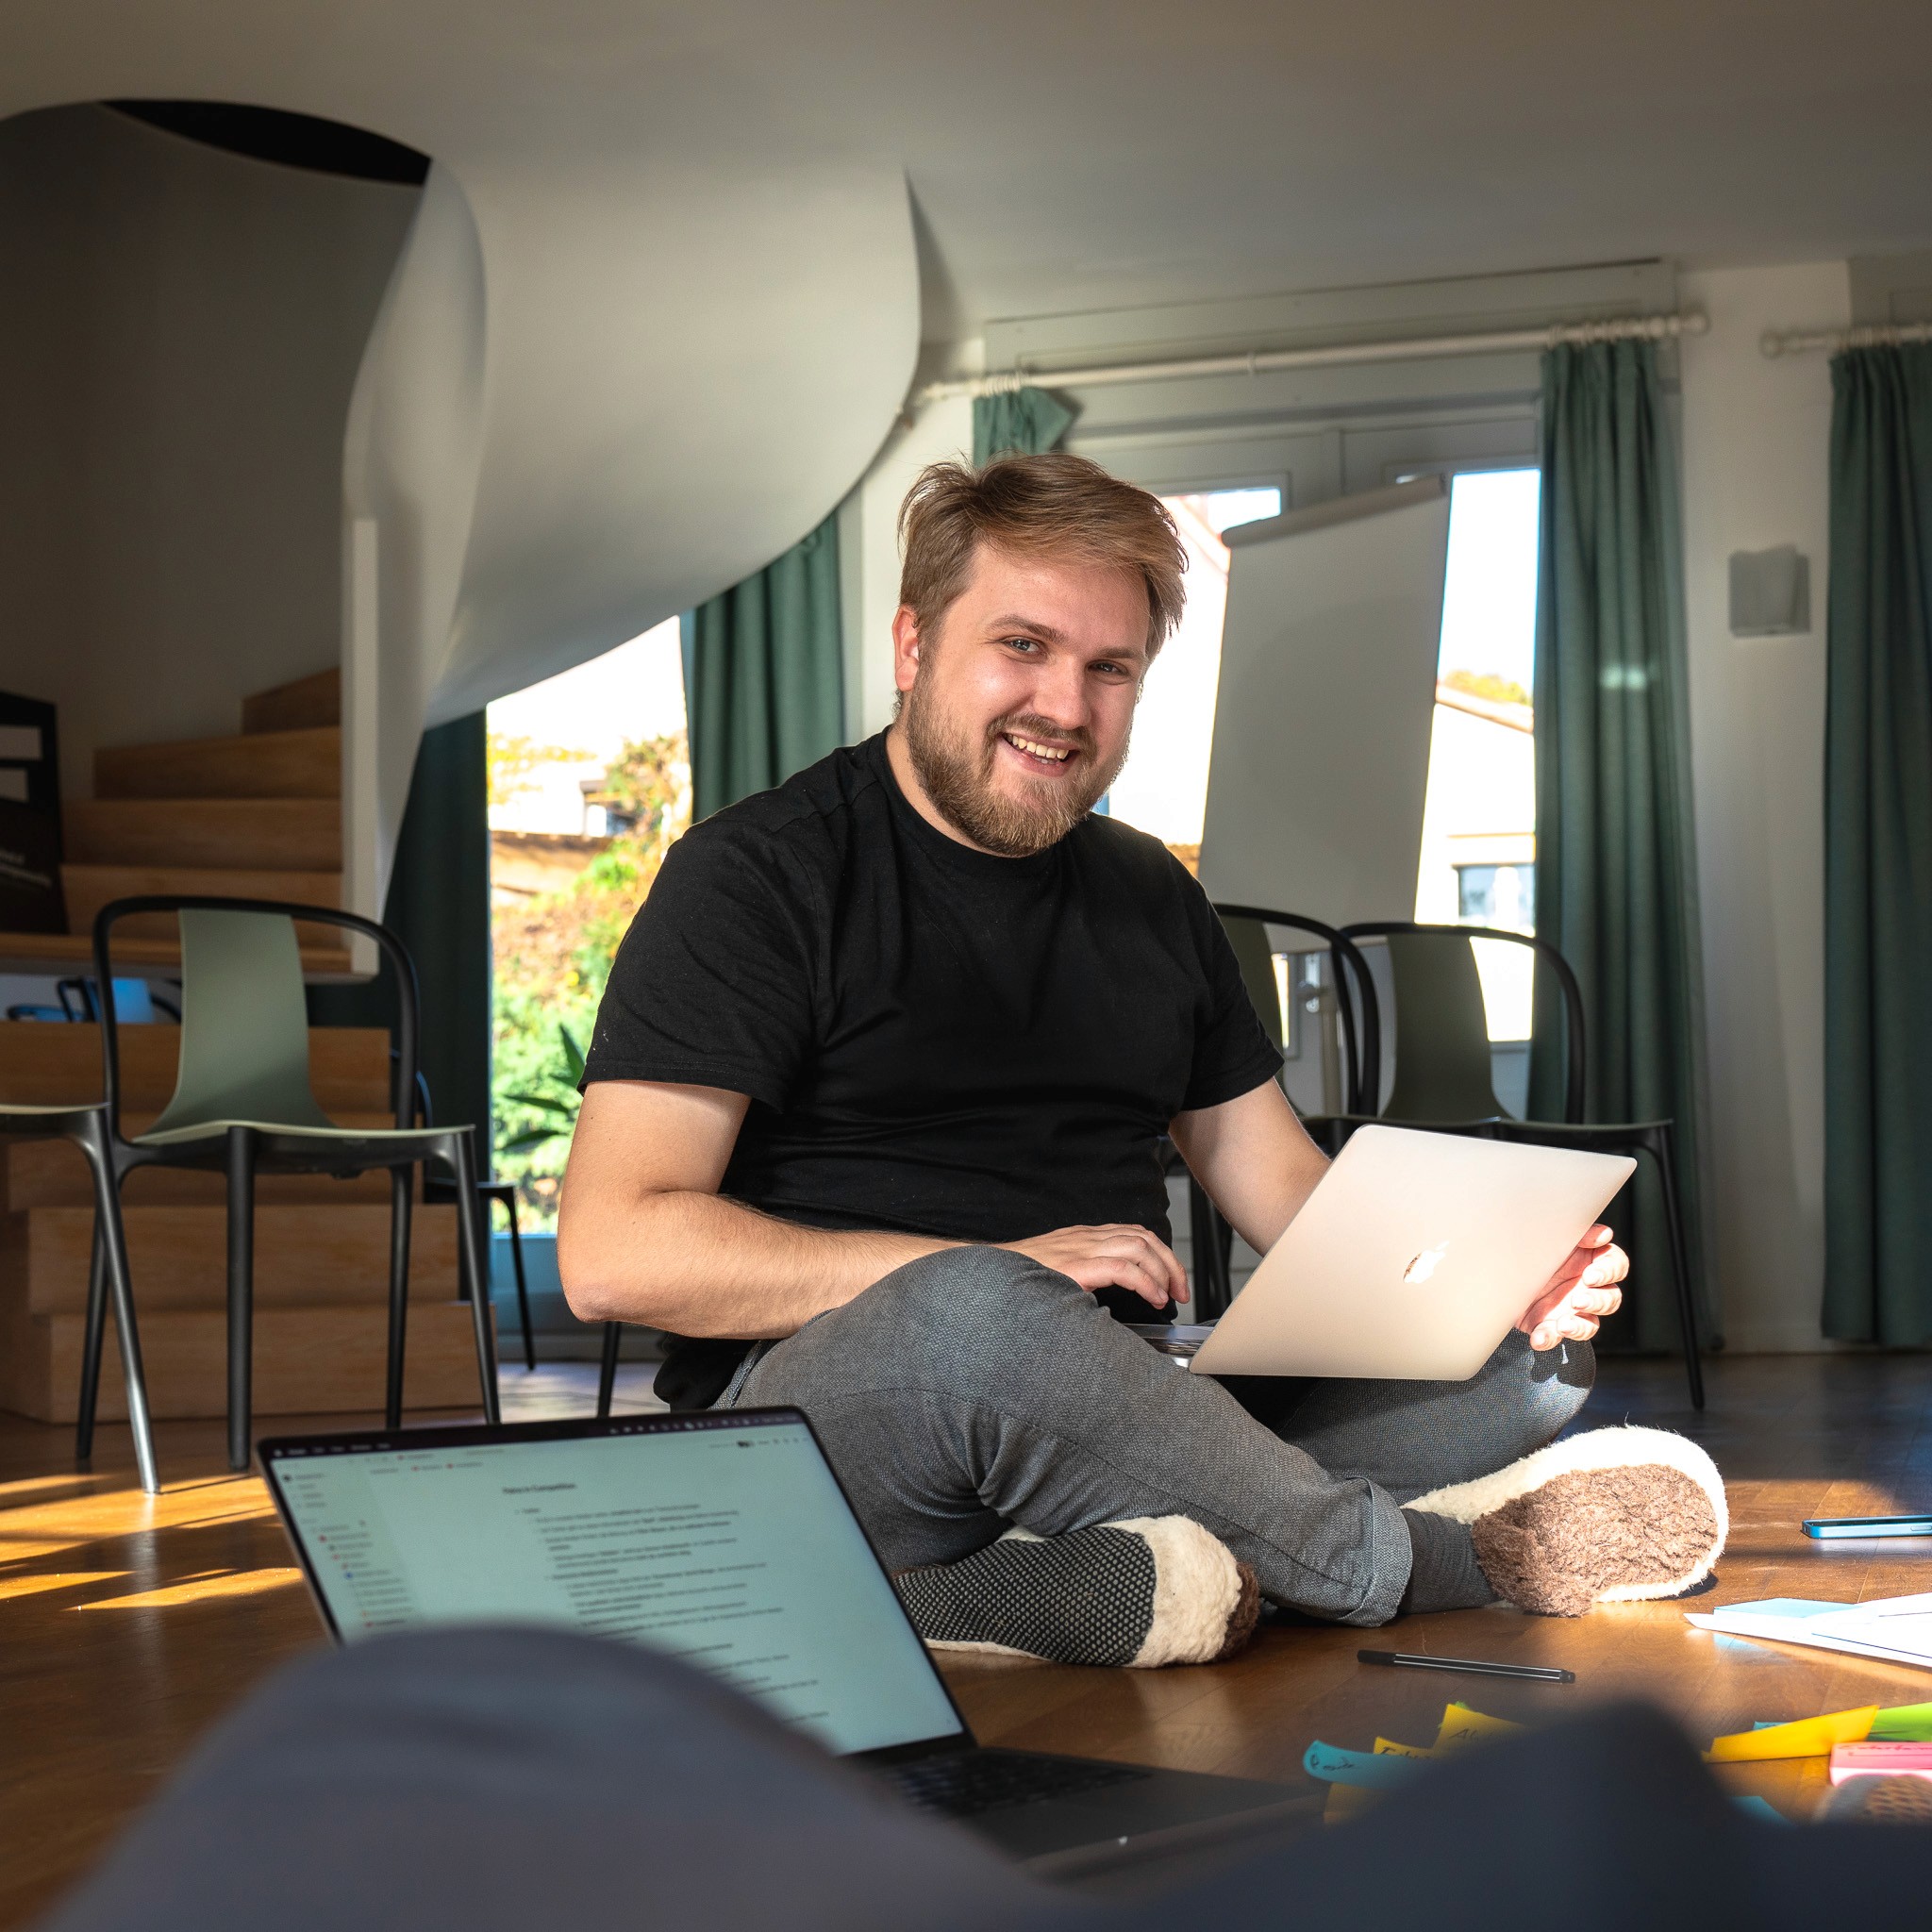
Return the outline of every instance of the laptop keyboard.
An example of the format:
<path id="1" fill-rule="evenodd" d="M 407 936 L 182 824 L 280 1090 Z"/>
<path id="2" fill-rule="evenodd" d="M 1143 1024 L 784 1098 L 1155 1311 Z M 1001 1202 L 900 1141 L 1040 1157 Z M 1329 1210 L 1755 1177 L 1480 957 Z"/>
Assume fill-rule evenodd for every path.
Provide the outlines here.
<path id="1" fill-rule="evenodd" d="M 1133 1767 L 1019 1754 L 981 1751 L 954 1753 L 880 1769 L 880 1774 L 914 1806 L 957 1818 L 1049 1801 L 1143 1779 L 1151 1774 Z"/>

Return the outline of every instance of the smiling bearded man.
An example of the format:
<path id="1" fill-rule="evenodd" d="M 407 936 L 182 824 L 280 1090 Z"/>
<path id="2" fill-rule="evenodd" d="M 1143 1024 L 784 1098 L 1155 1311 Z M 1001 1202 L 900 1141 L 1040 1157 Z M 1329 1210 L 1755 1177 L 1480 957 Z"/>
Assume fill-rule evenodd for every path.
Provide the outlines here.
<path id="1" fill-rule="evenodd" d="M 1212 1656 L 1252 1627 L 1256 1596 L 1351 1624 L 1494 1599 L 1574 1613 L 1607 1590 L 1641 1595 L 1682 1576 L 1702 1521 L 1657 1541 L 1604 1471 L 1525 1461 L 1581 1408 L 1593 1373 L 1588 1339 L 1618 1300 L 1624 1257 L 1594 1228 L 1479 1374 L 1463 1384 L 1251 1378 L 1238 1386 L 1182 1372 L 1113 1317 L 1115 1304 L 1168 1310 L 1188 1290 L 1167 1237 L 1166 1140 L 1257 1250 L 1274 1242 L 1325 1169 L 1289 1105 L 1228 941 L 1198 885 L 1160 843 L 1092 809 L 1124 762 L 1141 680 L 1181 610 L 1184 552 L 1162 505 L 1080 458 L 1057 453 L 926 470 L 901 512 L 906 555 L 892 641 L 901 711 L 891 728 L 703 822 L 675 845 L 621 949 L 598 1016 L 561 1206 L 558 1263 L 574 1311 L 667 1331 L 658 1391 L 675 1407 L 794 1403 L 808 1413 L 924 1633 L 1105 1662 Z"/>

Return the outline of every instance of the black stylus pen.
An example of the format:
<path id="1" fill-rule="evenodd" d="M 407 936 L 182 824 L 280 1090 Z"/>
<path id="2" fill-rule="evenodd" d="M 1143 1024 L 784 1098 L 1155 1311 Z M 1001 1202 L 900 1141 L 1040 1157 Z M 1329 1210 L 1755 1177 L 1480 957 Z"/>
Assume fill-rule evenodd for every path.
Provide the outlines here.
<path id="1" fill-rule="evenodd" d="M 1574 1673 L 1560 1668 L 1520 1665 L 1491 1661 L 1459 1659 L 1415 1654 L 1362 1649 L 1357 1654 L 1360 1662 L 1393 1667 L 1413 1667 L 1547 1682 L 1573 1683 L 1576 1680 Z"/>

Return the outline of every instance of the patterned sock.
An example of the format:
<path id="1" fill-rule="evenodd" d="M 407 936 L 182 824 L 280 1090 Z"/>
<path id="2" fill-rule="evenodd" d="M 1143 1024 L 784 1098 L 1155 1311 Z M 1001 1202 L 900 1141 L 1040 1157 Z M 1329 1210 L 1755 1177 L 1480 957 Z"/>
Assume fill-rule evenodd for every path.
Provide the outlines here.
<path id="1" fill-rule="evenodd" d="M 1141 1667 L 1220 1660 L 1245 1646 L 1258 1620 L 1259 1599 L 1255 1574 L 1208 1532 L 1186 1517 L 1126 1520 L 1045 1539 L 1015 1530 L 960 1562 L 903 1572 L 894 1580 L 917 1630 L 932 1647 L 999 1651 L 1068 1663 Z"/>

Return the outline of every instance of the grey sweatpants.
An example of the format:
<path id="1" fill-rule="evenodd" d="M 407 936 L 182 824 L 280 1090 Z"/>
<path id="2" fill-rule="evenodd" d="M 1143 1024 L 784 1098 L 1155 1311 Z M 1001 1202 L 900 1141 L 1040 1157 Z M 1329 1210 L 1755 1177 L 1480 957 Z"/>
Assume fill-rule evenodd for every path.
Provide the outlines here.
<path id="1" fill-rule="evenodd" d="M 797 1405 L 811 1420 L 885 1562 L 893 1570 L 960 1559 L 1016 1525 L 1048 1536 L 1123 1518 L 1179 1513 L 1201 1523 L 1254 1568 L 1268 1599 L 1332 1621 L 1373 1625 L 1394 1616 L 1411 1574 L 1411 1536 L 1400 1504 L 1439 1486 L 1490 1473 L 1550 1441 L 1583 1406 L 1594 1371 L 1587 1344 L 1537 1355 L 1513 1332 L 1474 1379 L 1460 1383 L 1243 1378 L 1238 1388 L 1189 1372 L 1118 1324 L 1072 1280 L 1008 1250 L 971 1246 L 911 1262 L 763 1352 L 727 1398 L 734 1406 Z"/>

